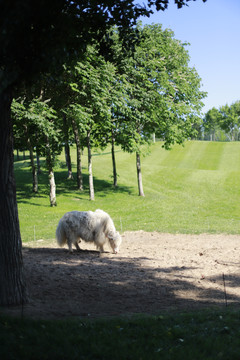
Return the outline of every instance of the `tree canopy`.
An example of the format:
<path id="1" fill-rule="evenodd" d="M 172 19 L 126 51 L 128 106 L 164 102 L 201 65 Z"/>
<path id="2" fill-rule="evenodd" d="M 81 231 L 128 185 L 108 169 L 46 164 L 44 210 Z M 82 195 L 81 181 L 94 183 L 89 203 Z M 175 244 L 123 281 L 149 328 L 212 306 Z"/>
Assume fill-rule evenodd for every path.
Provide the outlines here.
<path id="1" fill-rule="evenodd" d="M 43 87 L 42 93 L 50 99 L 60 117 L 57 123 L 63 134 L 61 144 L 67 144 L 65 134 L 68 130 L 64 125 L 65 119 L 71 124 L 77 146 L 78 170 L 77 178 L 79 191 L 83 188 L 81 177 L 81 149 L 88 147 L 89 165 L 89 180 L 91 199 L 94 199 L 91 157 L 91 147 L 96 146 L 102 148 L 112 144 L 114 186 L 117 182 L 116 165 L 114 158 L 114 144 L 120 145 L 124 151 L 136 152 L 138 163 L 137 168 L 140 174 L 140 155 L 142 151 L 142 145 L 150 143 L 154 134 L 164 140 L 164 148 L 169 149 L 174 142 L 183 143 L 186 138 L 192 137 L 195 127 L 200 121 L 200 111 L 203 105 L 202 100 L 206 94 L 200 90 L 201 80 L 194 68 L 189 67 L 189 57 L 186 45 L 175 39 L 172 30 L 162 30 L 161 25 L 147 25 L 143 27 L 140 22 L 135 28 L 138 38 L 134 53 L 128 52 L 122 53 L 123 40 L 117 27 L 110 30 L 109 35 L 111 41 L 110 52 L 107 58 L 102 55 L 99 44 L 95 43 L 87 46 L 84 56 L 72 66 L 64 65 L 64 72 L 60 78 L 55 80 L 54 87 L 46 77 L 40 81 Z M 39 114 L 39 126 L 41 126 L 42 107 L 36 102 L 32 104 L 38 104 Z M 24 118 L 27 119 L 33 110 L 31 106 Z M 38 121 L 35 115 L 35 127 Z M 37 133 L 42 134 L 42 128 Z"/>
<path id="2" fill-rule="evenodd" d="M 121 35 L 125 40 L 125 45 L 134 39 L 130 36 L 132 27 L 140 16 L 149 16 L 152 12 L 152 8 L 159 10 L 165 10 L 168 6 L 169 0 L 148 0 L 145 5 L 140 5 L 132 0 L 111 0 L 98 2 L 85 0 L 40 0 L 36 2 L 29 0 L 22 1 L 18 0 L 0 1 L 0 91 L 11 85 L 33 80 L 34 75 L 47 71 L 51 67 L 52 71 L 64 61 L 69 60 L 85 51 L 86 47 L 93 39 L 97 39 L 102 45 L 107 44 L 103 40 L 106 34 L 106 30 L 113 25 L 118 25 Z M 186 5 L 189 0 L 174 0 L 178 7 Z"/>

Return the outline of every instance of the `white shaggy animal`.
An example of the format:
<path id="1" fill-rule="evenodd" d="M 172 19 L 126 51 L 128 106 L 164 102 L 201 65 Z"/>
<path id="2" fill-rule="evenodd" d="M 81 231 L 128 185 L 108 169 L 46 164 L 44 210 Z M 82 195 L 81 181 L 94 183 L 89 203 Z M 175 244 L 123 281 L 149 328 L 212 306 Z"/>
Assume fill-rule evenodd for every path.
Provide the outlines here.
<path id="1" fill-rule="evenodd" d="M 120 234 L 116 230 L 113 222 L 110 216 L 105 212 L 99 209 L 94 212 L 90 211 L 77 211 L 67 212 L 60 220 L 57 227 L 56 232 L 56 236 L 57 242 L 62 248 L 67 242 L 70 252 L 73 252 L 72 245 L 74 244 L 77 250 L 81 250 L 78 244 L 82 240 L 88 242 L 94 242 L 98 249 L 103 253 L 103 246 L 108 240 L 114 253 L 118 253 L 120 245 L 122 241 Z"/>

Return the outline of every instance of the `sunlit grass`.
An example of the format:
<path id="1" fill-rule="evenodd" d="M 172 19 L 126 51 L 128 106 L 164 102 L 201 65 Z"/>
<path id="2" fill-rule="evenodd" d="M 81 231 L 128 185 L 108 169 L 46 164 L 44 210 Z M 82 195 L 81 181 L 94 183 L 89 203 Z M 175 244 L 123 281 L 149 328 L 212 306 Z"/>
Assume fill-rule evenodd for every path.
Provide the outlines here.
<path id="1" fill-rule="evenodd" d="M 31 191 L 31 174 L 28 161 L 16 162 L 15 170 L 17 183 L 17 193 L 21 231 L 23 242 L 41 238 L 48 239 L 54 238 L 55 229 L 59 219 L 65 212 L 73 210 L 94 210 L 100 207 L 109 213 L 119 231 L 134 230 L 140 230 L 176 233 L 229 233 L 236 234 L 240 233 L 240 143 L 200 142 L 191 141 L 186 143 L 184 147 L 175 145 L 171 151 L 163 150 L 160 142 L 152 145 L 150 154 L 142 158 L 143 185 L 145 194 L 144 198 L 138 196 L 135 154 L 129 154 L 117 149 L 116 156 L 118 176 L 118 188 L 114 189 L 112 185 L 112 168 L 110 147 L 101 153 L 94 153 L 93 160 L 93 166 L 95 190 L 95 201 L 90 202 L 88 192 L 87 159 L 87 152 L 83 154 L 84 192 L 77 191 L 75 181 L 67 180 L 67 171 L 64 165 L 64 154 L 60 158 L 60 165 L 55 170 L 57 190 L 57 207 L 53 208 L 49 207 L 47 172 L 43 171 L 39 178 L 39 194 L 33 195 Z M 71 150 L 74 174 L 76 172 L 76 160 L 75 149 Z"/>

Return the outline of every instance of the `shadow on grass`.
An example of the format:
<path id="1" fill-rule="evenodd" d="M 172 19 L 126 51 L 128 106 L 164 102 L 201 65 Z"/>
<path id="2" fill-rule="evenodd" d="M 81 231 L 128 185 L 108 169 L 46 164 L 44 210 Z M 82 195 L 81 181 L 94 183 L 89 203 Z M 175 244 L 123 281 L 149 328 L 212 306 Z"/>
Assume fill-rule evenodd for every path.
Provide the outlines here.
<path id="1" fill-rule="evenodd" d="M 185 270 L 196 269 L 192 267 L 144 267 L 145 260 L 155 260 L 144 257 L 128 257 L 119 255 L 114 255 L 109 252 L 102 254 L 94 250 L 83 250 L 69 255 L 67 248 L 34 248 L 24 247 L 23 253 L 25 270 L 31 302 L 24 309 L 25 316 L 44 317 L 51 318 L 71 316 L 111 316 L 141 313 L 156 314 L 163 311 L 180 311 L 197 309 L 210 306 L 225 307 L 225 303 L 223 287 L 219 289 L 202 286 L 201 281 L 195 282 L 185 274 Z M 240 284 L 240 275 L 233 274 L 227 288 L 237 288 Z M 228 300 L 233 305 L 240 305 L 240 296 L 228 294 Z M 221 273 L 210 281 L 221 282 Z M 172 275 L 174 273 L 174 281 Z"/>
<path id="2" fill-rule="evenodd" d="M 45 198 L 49 196 L 49 191 L 48 174 L 46 170 L 42 170 L 38 177 L 38 192 L 34 193 L 32 190 L 32 177 L 31 170 L 28 171 L 24 168 L 19 167 L 18 169 L 15 169 L 15 173 L 17 188 L 18 203 L 28 203 L 30 199 L 35 198 Z M 67 174 L 66 169 L 63 170 L 59 169 L 55 173 L 56 191 L 57 195 L 66 195 L 73 196 L 80 199 L 85 198 L 89 192 L 88 175 L 83 173 L 83 181 L 84 191 L 77 190 L 76 175 L 74 173 L 74 179 L 72 180 L 67 179 Z M 94 177 L 94 189 L 96 196 L 101 197 L 106 197 L 110 193 L 122 193 L 133 194 L 133 188 L 129 186 L 119 186 L 115 188 L 110 181 L 103 180 L 98 178 Z"/>

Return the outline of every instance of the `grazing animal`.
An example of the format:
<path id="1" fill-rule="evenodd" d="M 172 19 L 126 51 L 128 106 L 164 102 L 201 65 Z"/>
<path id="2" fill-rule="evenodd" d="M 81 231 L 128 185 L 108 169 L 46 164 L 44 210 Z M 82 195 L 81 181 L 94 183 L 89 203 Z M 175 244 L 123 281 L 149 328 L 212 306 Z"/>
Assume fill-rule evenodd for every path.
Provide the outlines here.
<path id="1" fill-rule="evenodd" d="M 122 240 L 120 234 L 116 230 L 113 221 L 109 215 L 105 212 L 99 209 L 94 212 L 90 211 L 75 211 L 67 212 L 60 220 L 57 227 L 56 232 L 56 237 L 58 245 L 62 247 L 67 243 L 70 252 L 73 252 L 72 247 L 73 243 L 79 252 L 80 248 L 78 244 L 82 240 L 95 243 L 96 247 L 102 252 L 104 251 L 103 248 L 104 244 L 108 241 L 114 253 L 118 253 Z"/>

